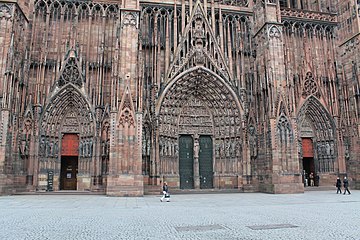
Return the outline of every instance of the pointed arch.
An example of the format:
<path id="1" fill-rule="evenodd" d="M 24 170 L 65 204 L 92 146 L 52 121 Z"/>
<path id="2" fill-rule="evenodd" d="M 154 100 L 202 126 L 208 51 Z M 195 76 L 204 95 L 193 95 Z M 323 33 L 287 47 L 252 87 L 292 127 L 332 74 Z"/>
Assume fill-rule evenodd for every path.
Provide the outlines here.
<path id="1" fill-rule="evenodd" d="M 237 179 L 239 175 L 250 175 L 251 164 L 249 159 L 243 159 L 244 138 L 242 117 L 244 117 L 244 111 L 239 98 L 233 90 L 224 79 L 212 71 L 202 66 L 198 66 L 183 72 L 173 79 L 165 86 L 156 103 L 155 113 L 156 117 L 156 127 L 158 130 L 156 134 L 156 166 L 152 175 L 166 176 L 175 174 L 181 179 L 184 173 L 180 171 L 181 166 L 180 162 L 185 161 L 182 154 L 184 148 L 183 144 L 189 147 L 190 151 L 194 152 L 194 157 L 198 156 L 195 144 L 202 136 L 208 136 L 211 140 L 211 148 L 213 153 L 208 160 L 213 168 L 212 172 L 216 172 L 220 178 L 227 179 L 230 186 L 237 186 Z M 190 142 L 188 146 L 180 140 L 184 136 L 193 140 L 194 146 Z M 220 187 L 220 183 L 214 183 L 214 187 Z"/>
<path id="2" fill-rule="evenodd" d="M 299 110 L 297 117 L 299 137 L 299 142 L 301 142 L 301 138 L 309 136 L 310 131 L 311 138 L 314 145 L 315 153 L 315 158 L 316 171 L 323 172 L 332 172 L 335 170 L 335 166 L 334 166 L 337 154 L 336 149 L 336 126 L 332 116 L 331 116 L 327 110 L 320 102 L 315 96 L 309 96 Z"/>
<path id="3" fill-rule="evenodd" d="M 83 94 L 76 86 L 71 83 L 69 83 L 48 100 L 48 103 L 43 112 L 41 119 L 42 124 L 41 129 L 41 135 L 54 136 L 65 129 L 60 128 L 64 122 L 66 115 L 73 112 L 76 113 L 79 125 L 77 131 L 82 134 L 91 135 L 94 133 L 94 113 L 90 106 L 91 106 L 87 99 Z"/>
<path id="4" fill-rule="evenodd" d="M 161 93 L 156 104 L 155 114 L 158 115 L 161 107 L 168 92 L 172 90 L 176 90 L 181 85 L 186 85 L 189 81 L 193 84 L 190 85 L 199 84 L 201 85 L 197 86 L 197 91 L 200 90 L 209 91 L 209 98 L 213 98 L 214 100 L 218 100 L 223 102 L 227 105 L 225 96 L 221 95 L 221 89 L 225 90 L 229 94 L 239 112 L 243 117 L 244 113 L 244 108 L 241 104 L 240 99 L 230 85 L 222 78 L 214 72 L 202 66 L 197 66 L 187 70 L 183 72 L 167 83 L 164 89 Z M 206 89 L 200 79 L 210 79 L 205 82 L 211 83 L 211 88 Z M 192 92 L 188 92 L 184 91 L 178 93 L 187 95 L 191 94 L 194 90 L 193 88 Z M 214 94 L 215 96 L 210 96 Z"/>
<path id="5" fill-rule="evenodd" d="M 101 4 L 98 3 L 94 4 L 94 5 L 91 10 L 91 14 L 94 15 L 97 13 L 100 13 L 100 16 L 105 16 L 105 11 L 104 7 Z"/>
<path id="6" fill-rule="evenodd" d="M 303 104 L 299 109 L 297 116 L 299 127 L 306 118 L 312 123 L 312 127 L 317 130 L 316 133 L 317 138 L 327 139 L 335 137 L 336 127 L 335 122 L 330 114 L 317 98 L 313 96 L 309 96 Z"/>
<path id="7" fill-rule="evenodd" d="M 120 112 L 118 122 L 117 120 L 118 124 L 124 126 L 126 122 L 128 125 L 129 126 L 134 126 L 134 128 L 136 124 L 135 117 L 135 109 L 133 105 L 133 102 L 131 94 L 131 90 L 129 86 L 128 84 L 125 88 L 119 108 Z"/>

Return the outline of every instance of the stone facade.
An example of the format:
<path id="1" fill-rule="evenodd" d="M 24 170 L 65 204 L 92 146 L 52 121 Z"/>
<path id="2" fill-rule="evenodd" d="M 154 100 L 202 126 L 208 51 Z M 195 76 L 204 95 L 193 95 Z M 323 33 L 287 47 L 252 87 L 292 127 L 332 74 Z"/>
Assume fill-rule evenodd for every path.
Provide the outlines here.
<path id="1" fill-rule="evenodd" d="M 312 171 L 316 178 L 316 184 L 333 186 L 337 176 L 348 176 L 353 186 L 360 188 L 360 59 L 360 3 L 350 0 L 343 1 L 325 0 L 238 0 L 234 1 L 218 0 L 141 1 L 133 0 L 114 1 L 18 0 L 0 1 L 0 194 L 24 191 L 51 191 L 70 190 L 103 192 L 111 196 L 139 196 L 159 189 L 163 181 L 167 181 L 172 189 L 231 189 L 277 193 L 304 192 L 304 181 Z"/>

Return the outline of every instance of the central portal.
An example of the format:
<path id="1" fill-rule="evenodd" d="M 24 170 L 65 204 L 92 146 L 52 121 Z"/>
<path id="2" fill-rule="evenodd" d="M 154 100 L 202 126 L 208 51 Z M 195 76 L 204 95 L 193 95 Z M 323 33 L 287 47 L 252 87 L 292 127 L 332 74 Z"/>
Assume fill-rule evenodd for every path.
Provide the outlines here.
<path id="1" fill-rule="evenodd" d="M 186 66 L 176 75 L 168 75 L 164 83 L 164 88 L 161 92 L 156 103 L 155 114 L 159 120 L 155 122 L 156 128 L 150 127 L 152 120 L 148 120 L 150 125 L 146 131 L 155 131 L 154 139 L 149 135 L 148 139 L 155 143 L 156 151 L 152 152 L 155 165 L 150 175 L 154 177 L 158 176 L 172 185 L 184 189 L 189 189 L 238 188 L 241 177 L 239 175 L 248 173 L 243 168 L 248 160 L 242 159 L 242 143 L 243 135 L 241 115 L 244 111 L 237 94 L 233 89 L 229 80 L 223 73 L 213 72 L 213 70 L 199 64 L 186 70 Z M 246 166 L 251 166 L 249 161 Z"/>
<path id="2" fill-rule="evenodd" d="M 195 139 L 195 145 L 194 140 L 191 135 L 181 135 L 179 138 L 179 163 L 180 185 L 180 189 L 192 189 L 196 188 L 205 189 L 209 189 L 213 188 L 213 144 L 211 136 L 200 136 L 199 139 Z"/>

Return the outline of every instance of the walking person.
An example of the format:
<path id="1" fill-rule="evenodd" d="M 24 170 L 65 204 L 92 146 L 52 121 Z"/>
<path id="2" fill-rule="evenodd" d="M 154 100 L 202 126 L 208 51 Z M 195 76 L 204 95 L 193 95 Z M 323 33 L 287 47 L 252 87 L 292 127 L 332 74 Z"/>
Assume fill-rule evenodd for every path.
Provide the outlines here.
<path id="1" fill-rule="evenodd" d="M 348 180 L 346 176 L 345 175 L 343 182 L 344 190 L 344 194 L 343 192 L 344 196 L 346 194 L 346 190 L 349 194 L 351 194 L 348 188 Z"/>
<path id="2" fill-rule="evenodd" d="M 340 191 L 340 195 L 342 193 L 341 188 L 341 181 L 339 177 L 338 177 L 336 182 L 337 192 L 336 191 L 337 195 Z"/>
<path id="3" fill-rule="evenodd" d="M 164 182 L 163 185 L 162 189 L 163 195 L 160 199 L 161 202 L 165 201 L 164 200 L 165 198 L 168 203 L 170 200 L 170 196 L 169 194 L 167 182 Z"/>

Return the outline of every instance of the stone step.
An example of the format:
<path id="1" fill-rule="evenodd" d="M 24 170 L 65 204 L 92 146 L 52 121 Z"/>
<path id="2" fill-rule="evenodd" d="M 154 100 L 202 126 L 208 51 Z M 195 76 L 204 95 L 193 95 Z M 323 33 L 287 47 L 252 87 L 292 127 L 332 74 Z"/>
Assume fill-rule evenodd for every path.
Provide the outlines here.
<path id="1" fill-rule="evenodd" d="M 309 187 L 305 187 L 304 190 L 305 191 L 327 191 L 332 190 L 336 191 L 336 187 L 334 186 L 316 186 L 312 187 L 308 186 Z"/>
<path id="2" fill-rule="evenodd" d="M 52 192 L 42 191 L 24 192 L 17 192 L 12 195 L 105 195 L 105 192 L 93 191 L 85 191 L 67 190 L 61 190 L 59 191 L 50 191 Z"/>

